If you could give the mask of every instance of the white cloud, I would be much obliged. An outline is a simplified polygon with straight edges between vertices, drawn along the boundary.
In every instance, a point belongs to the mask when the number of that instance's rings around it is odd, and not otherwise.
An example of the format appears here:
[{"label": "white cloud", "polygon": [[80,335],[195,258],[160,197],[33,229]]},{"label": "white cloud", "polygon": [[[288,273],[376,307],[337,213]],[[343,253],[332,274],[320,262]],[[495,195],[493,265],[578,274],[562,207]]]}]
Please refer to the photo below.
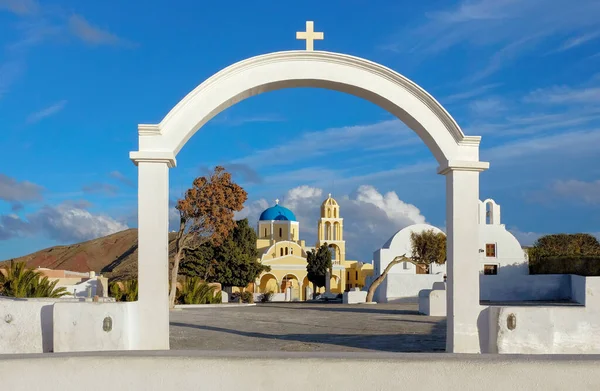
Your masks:
[{"label": "white cloud", "polygon": [[570,156],[581,156],[591,154],[597,154],[597,145],[600,145],[600,130],[593,130],[591,131],[581,131],[550,135],[545,137],[536,137],[528,139],[516,140],[508,142],[498,146],[481,150],[481,159],[484,161],[508,163],[521,163],[518,158],[539,158],[540,154],[548,156],[552,153],[554,158]]},{"label": "white cloud", "polygon": [[518,227],[514,227],[509,229],[509,230],[516,238],[522,246],[532,246],[535,242],[538,239],[542,236],[547,235],[543,233],[533,232],[529,232],[521,231]]},{"label": "white cloud", "polygon": [[564,42],[556,51],[561,52],[572,49],[576,47],[580,46],[590,41],[594,40],[600,36],[600,32],[596,30],[595,32],[587,33],[574,37]]},{"label": "white cloud", "polygon": [[94,214],[83,208],[82,204],[68,202],[54,206],[45,206],[27,216],[26,221],[15,215],[0,215],[0,239],[6,239],[17,236],[25,236],[39,234],[62,243],[70,243],[88,240],[104,236],[127,229],[128,226],[106,215],[100,214]]},{"label": "white cloud", "polygon": [[34,14],[38,12],[40,7],[36,0],[0,0],[0,10],[7,10],[18,15],[24,16]]},{"label": "white cloud", "polygon": [[[426,222],[425,218],[416,206],[403,202],[395,192],[381,193],[372,186],[364,185],[358,188],[355,194],[347,195],[333,195],[340,205],[340,215],[344,220],[344,233],[347,246],[346,254],[347,259],[372,260],[372,252],[381,246],[392,235],[400,229],[412,224]],[[290,189],[286,194],[283,205],[291,209],[300,223],[301,238],[306,240],[308,246],[313,246],[317,238],[317,223],[320,216],[320,207],[326,196],[321,188],[304,185]],[[261,212],[274,203],[261,199],[250,204],[240,215],[251,219],[251,224],[255,224]]]},{"label": "white cloud", "polygon": [[[492,74],[532,49],[537,49],[544,44],[549,44],[550,40],[568,35],[582,37],[594,33],[597,29],[597,16],[600,12],[600,2],[593,0],[579,0],[575,6],[566,1],[530,0],[526,1],[514,0],[461,0],[457,4],[448,6],[443,10],[427,13],[417,28],[406,28],[394,37],[392,41],[382,47],[399,52],[409,52],[413,54],[434,55],[458,46],[475,50],[484,49],[479,57],[485,58],[488,53],[492,53],[485,67],[479,72],[471,75],[467,80],[472,81],[480,80]],[[576,40],[569,44],[579,44]]]},{"label": "white cloud", "polygon": [[6,94],[10,91],[10,87],[15,83],[22,74],[24,65],[18,61],[13,60],[0,64],[0,99]]},{"label": "white cloud", "polygon": [[13,208],[13,210],[21,208],[23,202],[40,201],[43,199],[42,193],[44,189],[38,185],[28,181],[18,181],[15,179],[0,173],[0,199],[9,203]]},{"label": "white cloud", "polygon": [[[394,119],[371,124],[327,129],[323,131],[307,132],[275,147],[262,150],[243,158],[236,160],[232,163],[241,163],[257,168],[278,161],[284,161],[290,164],[302,160],[311,160],[331,153],[332,149],[337,153],[348,151],[356,152],[357,148],[366,149],[376,147],[383,148],[387,145],[391,148],[398,148],[402,146],[413,145],[421,142],[419,138],[399,120]],[[390,141],[395,143],[389,146]]]},{"label": "white cloud", "polygon": [[600,204],[600,180],[598,180],[589,182],[573,179],[565,181],[559,180],[554,183],[551,188],[554,193],[560,197],[569,198],[581,201],[588,204]]},{"label": "white cloud", "polygon": [[495,83],[491,84],[488,84],[475,88],[465,91],[447,96],[439,99],[446,104],[449,104],[479,96],[501,85],[500,83]]},{"label": "white cloud", "polygon": [[524,98],[524,101],[530,103],[557,104],[561,105],[576,104],[586,104],[595,105],[600,99],[600,87],[586,87],[576,88],[568,86],[553,86],[553,87],[538,89],[533,91]]},{"label": "white cloud", "polygon": [[83,16],[74,14],[69,17],[68,26],[72,34],[84,42],[94,45],[130,45],[132,44],[114,34],[90,24]]},{"label": "white cloud", "polygon": [[61,101],[57,102],[52,105],[37,112],[31,114],[27,119],[27,123],[32,124],[36,123],[47,117],[54,115],[63,110],[67,103],[66,99]]},{"label": "white cloud", "polygon": [[471,101],[468,105],[469,110],[472,115],[479,117],[494,117],[503,112],[507,110],[505,102],[501,99],[497,97],[489,97],[487,98],[479,99]]}]

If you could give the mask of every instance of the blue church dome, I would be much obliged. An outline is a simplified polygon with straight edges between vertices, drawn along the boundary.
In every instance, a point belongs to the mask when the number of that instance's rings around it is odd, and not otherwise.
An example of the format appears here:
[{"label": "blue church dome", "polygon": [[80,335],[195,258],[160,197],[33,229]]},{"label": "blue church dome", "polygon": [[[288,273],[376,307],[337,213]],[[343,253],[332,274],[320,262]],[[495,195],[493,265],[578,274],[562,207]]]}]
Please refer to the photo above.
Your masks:
[{"label": "blue church dome", "polygon": [[296,217],[292,211],[287,208],[280,206],[277,202],[277,204],[273,206],[268,208],[261,213],[259,220],[264,221],[276,220],[293,221],[297,221]]}]

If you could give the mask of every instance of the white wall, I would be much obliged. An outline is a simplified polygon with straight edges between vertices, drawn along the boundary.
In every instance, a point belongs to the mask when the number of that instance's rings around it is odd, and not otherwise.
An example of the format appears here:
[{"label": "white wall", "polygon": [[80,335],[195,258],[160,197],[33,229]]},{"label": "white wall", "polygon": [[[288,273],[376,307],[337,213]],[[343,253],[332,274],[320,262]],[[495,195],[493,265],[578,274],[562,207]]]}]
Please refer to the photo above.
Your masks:
[{"label": "white wall", "polygon": [[[81,390],[83,385],[86,391],[97,391],[135,389],[151,391],[188,390],[210,390],[281,391],[283,382],[287,391],[314,389],[316,381],[320,390],[482,390],[490,391],[575,390],[600,390],[600,357],[537,357],[470,356],[446,354],[320,353],[253,352],[246,354],[239,352],[187,352],[134,352],[116,355],[112,352],[89,354],[55,354],[44,357],[1,357],[0,362],[0,374],[3,389],[17,391],[41,390],[50,391]],[[433,376],[432,368],[437,368]]]},{"label": "white wall", "polygon": [[562,300],[571,298],[571,280],[570,275],[502,275],[502,270],[501,268],[498,275],[480,275],[480,300],[498,302],[507,301],[540,301]]},{"label": "white wall", "polygon": [[[67,303],[57,302],[54,306],[54,352],[90,351],[119,350],[137,349],[137,323],[138,319],[137,312],[138,302],[94,303]],[[110,317],[112,321],[112,330],[104,331],[103,322],[106,317]]]},{"label": "white wall", "polygon": [[23,353],[39,353],[52,351],[53,341],[53,318],[52,307],[54,302],[61,299],[24,299],[0,298],[0,354]]},{"label": "white wall", "polygon": [[381,284],[378,288],[375,294],[375,301],[380,303],[397,302],[417,302],[419,292],[424,289],[431,289],[435,282],[443,282],[443,275],[439,274],[416,275],[402,274],[389,274],[385,280]]},{"label": "white wall", "polygon": [[[600,354],[600,288],[600,277],[594,277],[566,276],[572,279],[570,286],[573,292],[573,298],[586,306],[526,306],[512,306],[492,307],[496,312],[488,313],[490,336],[491,340],[496,340],[497,353],[536,354]],[[513,314],[516,319],[516,327],[512,330],[508,328],[507,320]]]}]

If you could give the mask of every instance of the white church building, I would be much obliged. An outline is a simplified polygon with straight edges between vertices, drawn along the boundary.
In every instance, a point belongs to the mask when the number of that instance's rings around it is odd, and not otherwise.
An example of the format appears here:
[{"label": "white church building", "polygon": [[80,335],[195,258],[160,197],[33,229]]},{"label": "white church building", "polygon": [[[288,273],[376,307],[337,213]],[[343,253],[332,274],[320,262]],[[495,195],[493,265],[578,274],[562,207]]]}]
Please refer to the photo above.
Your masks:
[{"label": "white church building", "polygon": [[[544,295],[544,288],[538,289],[536,283],[531,289],[515,285],[527,284],[531,281],[524,281],[523,277],[529,277],[527,255],[516,238],[511,234],[501,222],[500,206],[491,198],[479,202],[479,219],[478,232],[479,238],[480,288],[480,300],[485,301],[502,301],[533,300]],[[435,282],[444,283],[446,275],[446,265],[432,264],[426,275],[422,268],[410,262],[403,262],[391,268],[387,277],[377,290],[374,299],[378,302],[390,302],[417,301],[420,290],[431,289]],[[380,274],[395,257],[404,254],[408,257],[412,256],[411,233],[432,230],[436,232],[442,232],[439,228],[426,224],[415,224],[398,231],[379,249],[373,254],[374,274],[371,280]],[[548,289],[554,288],[551,283]]]}]

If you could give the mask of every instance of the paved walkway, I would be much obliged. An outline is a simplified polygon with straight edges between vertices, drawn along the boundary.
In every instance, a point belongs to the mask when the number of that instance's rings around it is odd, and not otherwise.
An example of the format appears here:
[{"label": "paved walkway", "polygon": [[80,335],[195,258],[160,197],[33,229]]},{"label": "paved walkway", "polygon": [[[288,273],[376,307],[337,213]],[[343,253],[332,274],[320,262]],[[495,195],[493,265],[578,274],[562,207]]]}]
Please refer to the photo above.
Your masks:
[{"label": "paved walkway", "polygon": [[398,352],[441,352],[445,350],[446,318],[418,316],[416,304],[345,305],[339,304],[291,303],[268,303],[249,307],[188,309],[172,311],[170,333],[171,349],[226,350],[249,351],[375,351]]}]

